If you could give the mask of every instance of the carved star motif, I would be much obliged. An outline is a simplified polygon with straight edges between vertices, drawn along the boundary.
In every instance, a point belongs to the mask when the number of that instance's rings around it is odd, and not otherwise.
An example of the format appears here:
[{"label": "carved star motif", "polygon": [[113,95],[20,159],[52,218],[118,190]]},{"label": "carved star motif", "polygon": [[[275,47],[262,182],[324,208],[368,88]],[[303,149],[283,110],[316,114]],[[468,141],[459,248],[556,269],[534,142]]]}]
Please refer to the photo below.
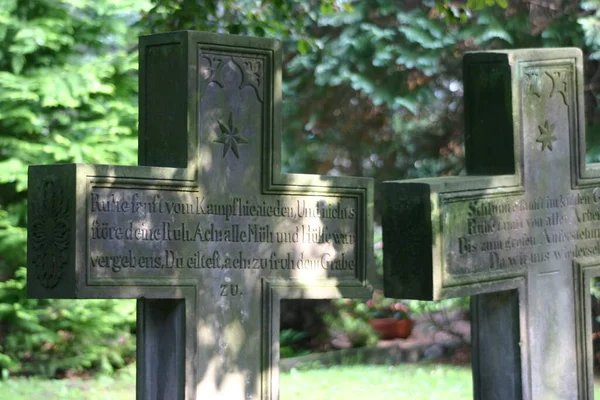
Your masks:
[{"label": "carved star motif", "polygon": [[538,137],[537,137],[535,141],[542,144],[541,152],[547,147],[551,152],[553,149],[552,142],[557,140],[556,136],[551,133],[555,125],[549,125],[548,119],[546,120],[544,126],[539,126],[540,133]]},{"label": "carved star motif", "polygon": [[226,155],[230,149],[239,160],[238,145],[243,144],[249,144],[248,140],[241,136],[237,128],[233,126],[232,112],[231,114],[230,112],[228,120],[228,125],[223,124],[221,121],[217,120],[221,131],[221,135],[218,139],[214,140],[214,143],[221,143],[224,145],[223,150],[223,159]]}]

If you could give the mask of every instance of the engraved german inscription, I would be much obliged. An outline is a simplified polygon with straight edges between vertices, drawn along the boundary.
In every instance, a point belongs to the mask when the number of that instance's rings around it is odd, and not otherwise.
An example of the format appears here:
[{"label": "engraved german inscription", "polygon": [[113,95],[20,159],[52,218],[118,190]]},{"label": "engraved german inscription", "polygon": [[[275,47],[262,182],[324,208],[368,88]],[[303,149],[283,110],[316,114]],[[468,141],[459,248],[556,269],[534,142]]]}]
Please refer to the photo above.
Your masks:
[{"label": "engraved german inscription", "polygon": [[449,225],[444,236],[444,245],[448,247],[447,257],[448,275],[460,275],[478,273],[488,273],[494,270],[520,270],[532,265],[558,260],[600,255],[600,228],[597,223],[600,219],[600,200],[596,194],[597,190],[588,189],[571,195],[549,196],[530,199],[516,195],[498,198],[473,198],[468,201],[448,201],[445,205],[445,219],[453,218],[454,223]]},{"label": "engraved german inscription", "polygon": [[191,273],[196,270],[249,270],[259,273],[270,270],[311,271],[320,274],[335,275],[352,274],[356,265],[355,249],[357,231],[356,218],[356,202],[353,198],[335,197],[296,196],[268,197],[263,199],[234,197],[218,201],[195,193],[136,189],[95,188],[90,192],[88,216],[90,254],[89,269],[91,276],[134,276]]}]

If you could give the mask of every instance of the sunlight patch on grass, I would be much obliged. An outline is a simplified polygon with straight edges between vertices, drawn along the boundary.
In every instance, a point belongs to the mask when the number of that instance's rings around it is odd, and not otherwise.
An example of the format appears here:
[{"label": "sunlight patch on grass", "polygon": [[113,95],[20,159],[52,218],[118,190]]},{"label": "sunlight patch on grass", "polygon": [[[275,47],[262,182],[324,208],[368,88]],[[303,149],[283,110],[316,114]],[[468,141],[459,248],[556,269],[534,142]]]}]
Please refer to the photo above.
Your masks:
[{"label": "sunlight patch on grass", "polygon": [[321,400],[363,400],[367,399],[388,400],[403,398],[409,398],[413,400],[463,400],[472,399],[472,376],[471,369],[467,367],[456,367],[445,365],[404,364],[395,366],[345,366],[301,371],[293,370],[289,373],[281,374],[280,385],[281,400],[298,400],[302,399]]}]

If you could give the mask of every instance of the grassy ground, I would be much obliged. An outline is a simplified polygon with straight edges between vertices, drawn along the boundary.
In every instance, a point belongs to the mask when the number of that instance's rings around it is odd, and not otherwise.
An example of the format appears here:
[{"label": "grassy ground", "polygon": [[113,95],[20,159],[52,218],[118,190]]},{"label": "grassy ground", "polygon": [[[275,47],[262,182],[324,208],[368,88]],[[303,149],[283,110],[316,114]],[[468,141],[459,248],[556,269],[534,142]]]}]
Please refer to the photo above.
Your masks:
[{"label": "grassy ground", "polygon": [[100,376],[90,380],[76,379],[51,380],[31,379],[10,379],[6,381],[0,381],[0,400],[97,400],[135,400],[135,367],[131,366],[118,372],[113,376]]},{"label": "grassy ground", "polygon": [[[358,400],[373,399],[382,400],[399,398],[399,394],[409,395],[411,400],[448,399],[468,399],[472,398],[471,371],[467,368],[429,365],[371,366],[351,366],[302,370],[294,370],[289,373],[281,374],[281,400]],[[100,377],[90,380],[71,379],[63,380],[13,379],[0,383],[0,400],[29,400],[33,399],[54,400],[135,400],[135,372],[130,368],[112,377]]]},{"label": "grassy ground", "polygon": [[[431,365],[408,364],[395,366],[378,366],[360,365],[296,370],[281,375],[281,400],[388,400],[402,398],[413,400],[467,400],[472,398],[471,370],[467,367],[457,367],[445,365]],[[135,400],[135,370],[131,367],[111,377],[100,377],[90,380],[73,379],[65,380],[13,379],[0,382],[0,400]],[[600,385],[597,381],[595,398],[600,399]]]},{"label": "grassy ground", "polygon": [[403,398],[408,398],[412,400],[431,400],[436,399],[455,400],[472,399],[471,369],[464,367],[456,367],[445,365],[433,365],[405,364],[396,366],[348,366],[290,372],[281,376],[281,400],[298,400],[302,399],[319,400],[363,400],[367,399],[388,400]]}]

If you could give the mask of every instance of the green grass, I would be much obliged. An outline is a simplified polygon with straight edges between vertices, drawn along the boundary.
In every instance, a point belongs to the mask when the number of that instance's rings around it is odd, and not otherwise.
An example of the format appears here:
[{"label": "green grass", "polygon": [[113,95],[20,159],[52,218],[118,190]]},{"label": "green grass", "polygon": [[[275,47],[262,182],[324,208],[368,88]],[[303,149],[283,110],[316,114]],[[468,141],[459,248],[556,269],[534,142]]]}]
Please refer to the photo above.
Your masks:
[{"label": "green grass", "polygon": [[[445,365],[404,364],[396,366],[380,366],[360,365],[294,370],[289,373],[281,374],[281,400],[386,400],[406,398],[412,400],[427,400],[432,399],[457,400],[472,399],[471,369],[467,367],[456,367]],[[0,382],[0,400],[135,400],[135,367],[130,367],[112,377],[103,376],[88,380],[75,379],[67,380],[16,379]],[[595,398],[600,400],[600,385],[596,382]]]},{"label": "green grass", "polygon": [[0,400],[135,400],[135,367],[131,366],[118,372],[113,376],[99,376],[89,380],[77,379],[49,380],[37,379],[10,379],[6,381],[0,381]]},{"label": "green grass", "polygon": [[315,369],[303,371],[294,371],[281,375],[280,400],[298,400],[302,399],[319,400],[386,400],[405,398],[412,400],[455,400],[472,399],[472,376],[470,368],[441,365],[404,364],[395,366],[378,366],[362,365],[333,367],[326,369]]},{"label": "green grass", "polygon": [[[395,399],[408,395],[411,400],[434,399],[472,399],[471,369],[437,365],[410,365],[380,366],[359,365],[339,367],[295,370],[280,375],[281,400],[362,400],[369,399],[378,400]],[[130,367],[112,377],[97,377],[91,380],[72,379],[66,380],[12,379],[4,382],[0,381],[0,400],[29,400],[33,399],[54,400],[135,400],[135,370]]]}]

